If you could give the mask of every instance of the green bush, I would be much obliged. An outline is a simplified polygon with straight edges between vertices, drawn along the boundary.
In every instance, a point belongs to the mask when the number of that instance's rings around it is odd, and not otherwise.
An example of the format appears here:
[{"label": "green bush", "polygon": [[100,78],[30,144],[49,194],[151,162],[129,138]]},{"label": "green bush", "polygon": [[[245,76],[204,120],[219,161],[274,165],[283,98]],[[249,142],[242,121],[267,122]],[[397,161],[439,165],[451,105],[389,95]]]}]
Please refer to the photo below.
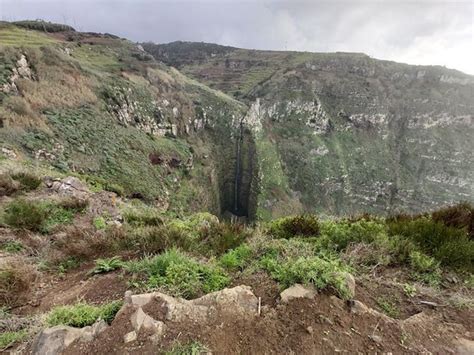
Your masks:
[{"label": "green bush", "polygon": [[58,325],[63,325],[81,328],[87,326],[94,324],[99,318],[109,323],[114,319],[116,313],[118,312],[122,305],[122,301],[115,301],[99,306],[90,305],[85,303],[79,303],[75,305],[58,306],[52,309],[46,317],[46,324],[50,327]]},{"label": "green bush", "polygon": [[472,270],[474,259],[474,240],[470,240],[466,230],[447,226],[441,222],[437,222],[425,217],[421,217],[414,220],[393,221],[388,224],[390,235],[400,235],[415,243],[424,253],[433,257],[443,265]]},{"label": "green bush", "polygon": [[132,261],[124,264],[124,269],[132,273],[146,275],[145,287],[148,289],[155,289],[159,287],[164,287],[172,294],[176,296],[181,296],[185,298],[192,298],[199,295],[219,290],[227,286],[230,280],[228,276],[217,266],[210,264],[202,264],[187,256],[176,249],[172,249],[153,257],[146,257],[138,261]]},{"label": "green bush", "polygon": [[21,173],[16,173],[11,175],[13,179],[19,182],[21,186],[21,190],[27,191],[31,191],[36,189],[40,186],[41,182],[40,178],[30,173],[24,172],[19,172]]},{"label": "green bush", "polygon": [[5,210],[4,220],[6,224],[15,228],[26,229],[34,231],[38,231],[42,229],[42,227],[48,216],[48,212],[44,204],[42,204],[22,199],[16,199],[8,204]]},{"label": "green bush", "polygon": [[277,238],[285,238],[287,239],[299,236],[300,237],[308,237],[320,235],[319,234],[320,229],[318,220],[316,216],[312,215],[302,215],[300,216],[286,217],[275,220],[270,223],[269,232],[271,235]]},{"label": "green bush", "polygon": [[123,211],[123,215],[125,222],[133,226],[157,226],[163,224],[163,219],[160,212],[156,209],[152,207],[145,205],[141,205],[139,206],[129,207]]},{"label": "green bush", "polygon": [[247,245],[243,244],[234,249],[229,251],[225,254],[220,257],[219,262],[224,268],[231,269],[238,269],[242,270],[251,261],[253,256],[253,252],[251,248]]},{"label": "green bush", "polygon": [[212,224],[207,228],[200,228],[200,245],[205,247],[207,252],[213,255],[220,255],[239,246],[251,235],[251,231],[241,224],[221,222]]},{"label": "green bush", "polygon": [[410,254],[409,258],[410,260],[410,264],[415,271],[420,272],[429,272],[434,271],[438,268],[439,264],[435,261],[435,259],[417,251],[412,251]]},{"label": "green bush", "polygon": [[348,270],[337,258],[325,259],[316,256],[310,257],[304,257],[292,258],[285,260],[280,259],[274,255],[266,255],[260,260],[260,264],[284,289],[296,283],[308,284],[312,284],[318,289],[324,289],[330,287],[334,288],[341,297],[346,298],[350,298],[349,290],[346,289],[343,273]]},{"label": "green bush", "polygon": [[318,246],[327,249],[339,251],[344,250],[350,243],[364,243],[368,244],[388,241],[385,224],[377,221],[361,219],[355,222],[345,221],[347,220],[335,221],[326,221],[321,224],[321,234],[317,241]]}]

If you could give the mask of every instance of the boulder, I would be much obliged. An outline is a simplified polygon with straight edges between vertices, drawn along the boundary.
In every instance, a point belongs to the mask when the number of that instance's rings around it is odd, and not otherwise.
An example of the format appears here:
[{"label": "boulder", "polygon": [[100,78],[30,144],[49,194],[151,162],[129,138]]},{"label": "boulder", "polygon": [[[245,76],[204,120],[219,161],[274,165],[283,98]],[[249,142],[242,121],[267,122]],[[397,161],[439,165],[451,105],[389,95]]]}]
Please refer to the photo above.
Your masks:
[{"label": "boulder", "polygon": [[313,286],[304,286],[300,284],[296,284],[286,289],[282,292],[280,294],[281,301],[284,303],[288,303],[289,301],[293,299],[304,298],[312,299],[317,293]]},{"label": "boulder", "polygon": [[60,354],[72,343],[77,340],[88,342],[92,341],[97,335],[109,326],[102,320],[97,322],[93,325],[82,328],[75,328],[67,326],[57,326],[45,329],[40,332],[33,343],[32,350],[32,354],[45,355],[53,355]]},{"label": "boulder", "polygon": [[468,339],[462,338],[455,342],[456,346],[456,353],[460,355],[467,355],[474,354],[474,341]]}]

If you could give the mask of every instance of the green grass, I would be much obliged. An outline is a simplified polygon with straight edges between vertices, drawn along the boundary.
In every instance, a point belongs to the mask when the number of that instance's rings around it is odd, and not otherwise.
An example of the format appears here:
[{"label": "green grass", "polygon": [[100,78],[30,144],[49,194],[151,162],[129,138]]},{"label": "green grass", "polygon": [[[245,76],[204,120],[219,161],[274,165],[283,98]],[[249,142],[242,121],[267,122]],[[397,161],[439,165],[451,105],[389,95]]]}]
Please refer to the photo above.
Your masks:
[{"label": "green grass", "polygon": [[0,351],[5,350],[16,343],[20,342],[26,339],[28,335],[28,333],[24,330],[20,330],[22,331],[9,331],[1,333],[0,334]]},{"label": "green grass", "polygon": [[19,47],[23,46],[27,47],[31,46],[36,47],[57,43],[57,41],[50,37],[37,32],[18,28],[13,26],[7,26],[9,27],[0,28],[0,46],[12,46]]},{"label": "green grass", "polygon": [[253,255],[253,251],[249,245],[243,244],[234,249],[229,251],[221,256],[219,260],[220,265],[227,269],[234,270],[242,270],[252,261]]},{"label": "green grass", "polygon": [[99,318],[110,324],[121,307],[123,303],[120,301],[115,301],[99,306],[90,305],[85,303],[79,303],[74,305],[60,306],[53,308],[48,314],[45,321],[46,325],[50,327],[58,325],[65,325],[79,328],[94,324]]},{"label": "green grass", "polygon": [[93,219],[93,224],[96,229],[99,230],[105,229],[107,226],[105,219],[101,216],[98,216]]},{"label": "green grass", "polygon": [[376,301],[378,306],[379,306],[386,315],[393,318],[397,318],[399,316],[400,312],[399,308],[396,304],[396,303],[389,299],[385,297],[378,297]]},{"label": "green grass", "polygon": [[224,271],[217,266],[209,262],[205,264],[197,261],[194,259],[177,250],[173,249],[153,257],[146,257],[140,260],[127,262],[124,265],[124,269],[131,273],[145,278],[143,285],[146,289],[151,290],[159,288],[164,288],[171,294],[175,296],[180,296],[189,299],[200,295],[219,290],[229,285],[230,279]]},{"label": "green grass", "polygon": [[165,355],[197,355],[206,354],[210,353],[210,350],[206,347],[200,343],[196,341],[192,341],[192,342],[181,344],[183,343],[178,343],[174,345],[173,346],[170,350],[165,352]]}]

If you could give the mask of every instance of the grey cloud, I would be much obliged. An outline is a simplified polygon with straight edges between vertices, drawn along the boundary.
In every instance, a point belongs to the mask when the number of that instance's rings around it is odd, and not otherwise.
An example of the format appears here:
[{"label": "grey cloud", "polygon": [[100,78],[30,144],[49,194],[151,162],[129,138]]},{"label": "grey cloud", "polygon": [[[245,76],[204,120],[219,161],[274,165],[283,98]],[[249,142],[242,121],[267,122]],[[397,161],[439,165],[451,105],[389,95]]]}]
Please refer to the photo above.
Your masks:
[{"label": "grey cloud", "polygon": [[123,0],[119,1],[41,0],[0,0],[0,18],[7,20],[41,18],[57,22],[66,22],[83,31],[109,32],[137,41],[167,42],[177,40],[206,41],[248,48],[318,51],[347,51],[364,52],[374,57],[408,62],[414,64],[440,64],[474,74],[473,5],[472,1],[431,1],[427,0],[397,1],[392,0],[300,1],[252,1],[210,0],[141,1]]}]

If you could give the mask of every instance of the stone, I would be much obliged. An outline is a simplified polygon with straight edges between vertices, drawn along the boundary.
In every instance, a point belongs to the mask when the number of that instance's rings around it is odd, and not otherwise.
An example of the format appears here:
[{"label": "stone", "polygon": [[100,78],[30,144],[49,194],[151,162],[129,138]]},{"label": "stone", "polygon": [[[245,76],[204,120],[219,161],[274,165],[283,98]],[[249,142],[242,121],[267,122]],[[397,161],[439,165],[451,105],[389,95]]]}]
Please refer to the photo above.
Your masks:
[{"label": "stone", "polygon": [[306,330],[309,334],[313,334],[314,331],[312,327],[310,326],[309,325],[306,329]]},{"label": "stone", "polygon": [[164,327],[164,323],[160,321],[155,320],[150,316],[145,313],[140,306],[135,313],[131,317],[131,321],[132,325],[137,333],[143,328],[144,329],[151,331],[155,334],[161,335]]},{"label": "stone", "polygon": [[284,303],[288,303],[290,300],[294,299],[303,298],[312,299],[317,293],[313,286],[304,286],[300,284],[296,284],[286,289],[282,292],[280,294],[281,301]]},{"label": "stone", "polygon": [[456,353],[460,355],[467,355],[474,354],[474,341],[468,339],[462,338],[455,342],[456,349]]},{"label": "stone", "polygon": [[109,326],[102,320],[95,323],[94,325],[86,327],[80,329],[67,326],[56,326],[42,330],[35,339],[32,348],[32,354],[45,355],[53,355],[60,354],[72,343],[77,340],[88,342],[92,341],[97,335]]},{"label": "stone", "polygon": [[369,338],[373,341],[378,344],[381,344],[382,342],[382,338],[380,336],[376,335],[369,335]]},{"label": "stone", "polygon": [[136,331],[132,331],[124,335],[124,343],[128,343],[136,340],[138,335]]},{"label": "stone", "polygon": [[340,278],[343,280],[344,284],[344,288],[347,290],[349,299],[350,298],[354,298],[355,294],[356,283],[354,278],[353,275],[347,272],[338,272],[337,274],[336,272],[336,277]]}]

